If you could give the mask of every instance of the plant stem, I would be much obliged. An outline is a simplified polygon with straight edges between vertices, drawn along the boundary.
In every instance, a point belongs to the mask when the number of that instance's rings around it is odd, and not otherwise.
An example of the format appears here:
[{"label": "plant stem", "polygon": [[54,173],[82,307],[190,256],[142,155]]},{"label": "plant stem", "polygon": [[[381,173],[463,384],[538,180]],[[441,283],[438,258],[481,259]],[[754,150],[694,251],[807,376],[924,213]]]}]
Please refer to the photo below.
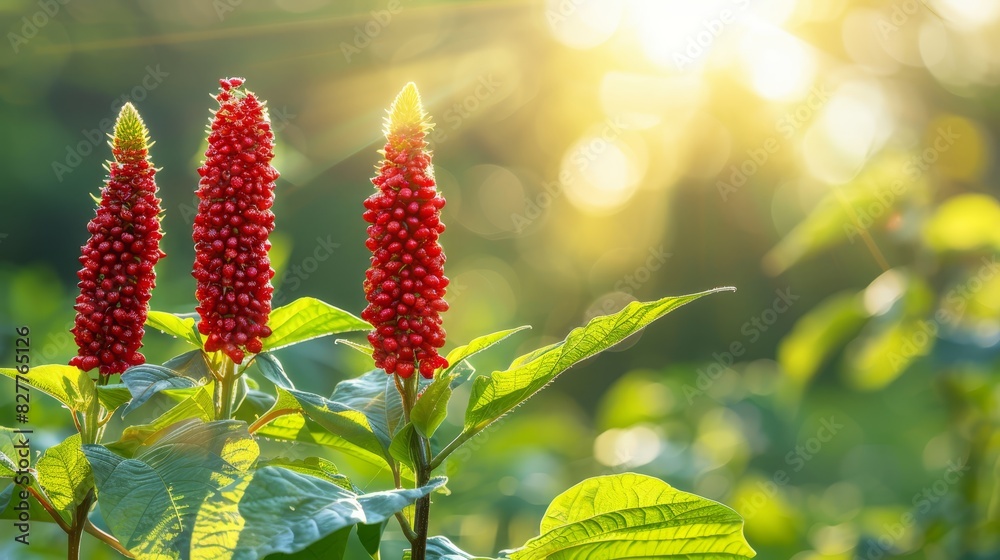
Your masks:
[{"label": "plant stem", "polygon": [[[430,504],[430,496],[426,496],[417,500],[415,504],[414,525],[411,534],[406,535],[411,545],[411,560],[425,560],[429,526]],[[411,441],[411,456],[415,465],[416,477],[416,488],[421,488],[429,482],[431,471],[430,463],[429,442],[425,437],[414,431],[414,437]],[[416,402],[419,385],[419,377],[415,374],[401,381],[397,376],[395,381],[402,397],[405,421],[410,423],[410,414]],[[409,527],[401,522],[400,523],[406,534]]]},{"label": "plant stem", "polygon": [[[430,504],[430,495],[417,499],[415,505],[414,526],[415,538],[412,544],[412,560],[425,560],[429,526]],[[429,481],[430,476],[429,459],[426,451],[428,441],[422,436],[417,433],[412,445],[417,477],[416,488],[424,487]]]},{"label": "plant stem", "polygon": [[[88,516],[95,499],[95,489],[91,488],[84,499],[76,508],[68,532],[68,543],[67,556],[68,560],[78,560],[80,555],[80,549],[83,533],[89,521]],[[101,441],[105,426],[101,421],[106,412],[106,410],[95,393],[94,400],[91,404],[90,409],[85,412],[81,435],[81,441],[86,444],[95,444]],[[99,374],[96,382],[97,388],[108,384],[110,376]]]},{"label": "plant stem", "polygon": [[286,409],[280,409],[268,412],[261,416],[249,426],[248,431],[250,434],[254,434],[258,430],[277,418],[286,415],[298,413],[301,409],[293,409],[290,408]]},{"label": "plant stem", "polygon": [[216,376],[215,397],[215,401],[217,416],[217,420],[228,420],[232,418],[234,412],[235,396],[235,386],[238,379],[238,364],[235,364],[230,358],[226,357],[222,361]]},{"label": "plant stem", "polygon": [[88,520],[85,526],[85,531],[106,544],[127,558],[134,558],[134,555],[129,551],[113,536],[103,531]]},{"label": "plant stem", "polygon": [[88,515],[94,499],[94,489],[92,488],[84,499],[75,510],[73,518],[73,523],[68,534],[68,560],[78,560],[80,556],[80,548],[82,539],[82,535],[88,521]]}]

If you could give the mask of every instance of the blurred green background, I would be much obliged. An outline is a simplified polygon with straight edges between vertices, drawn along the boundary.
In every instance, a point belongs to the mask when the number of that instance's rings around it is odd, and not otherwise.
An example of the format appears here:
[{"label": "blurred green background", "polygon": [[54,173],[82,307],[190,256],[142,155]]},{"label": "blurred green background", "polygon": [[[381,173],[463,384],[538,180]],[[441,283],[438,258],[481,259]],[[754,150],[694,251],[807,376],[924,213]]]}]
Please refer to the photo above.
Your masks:
[{"label": "blurred green background", "polygon": [[[0,359],[10,364],[15,327],[30,326],[33,364],[65,362],[76,352],[70,334],[78,254],[110,154],[103,137],[122,102],[133,101],[151,130],[166,236],[153,308],[180,313],[194,309],[190,228],[205,127],[219,77],[241,76],[269,105],[277,139],[276,303],[311,295],[358,313],[365,305],[360,283],[367,264],[361,202],[370,192],[384,110],[405,82],[416,81],[437,127],[432,139],[436,175],[446,198],[449,348],[480,334],[527,323],[535,327],[476,363],[485,373],[627,302],[733,284],[739,292],[716,295],[680,310],[624,346],[575,369],[465,449],[451,468],[450,496],[436,496],[431,529],[473,553],[492,554],[533,537],[550,498],[589,475],[636,470],[732,506],[746,518],[746,534],[762,559],[1000,559],[1000,385],[996,371],[1000,346],[1000,222],[994,135],[1000,123],[1000,0],[715,0],[349,1],[324,0],[194,1],[3,0],[0,4],[0,123],[0,194]],[[370,369],[362,356],[325,338],[278,353],[297,385],[328,395],[337,381]],[[15,545],[9,522],[0,523],[0,558],[62,558],[66,537],[36,516],[30,549]],[[68,436],[65,412],[41,396],[32,404],[36,452]],[[364,489],[384,488],[389,474],[331,456]],[[150,331],[144,353],[158,363],[184,350],[183,343]],[[12,385],[0,390],[0,424],[13,425]],[[404,539],[390,528],[384,557],[397,558]],[[87,558],[112,556],[87,536]],[[448,420],[456,430],[465,400],[461,393]]]}]

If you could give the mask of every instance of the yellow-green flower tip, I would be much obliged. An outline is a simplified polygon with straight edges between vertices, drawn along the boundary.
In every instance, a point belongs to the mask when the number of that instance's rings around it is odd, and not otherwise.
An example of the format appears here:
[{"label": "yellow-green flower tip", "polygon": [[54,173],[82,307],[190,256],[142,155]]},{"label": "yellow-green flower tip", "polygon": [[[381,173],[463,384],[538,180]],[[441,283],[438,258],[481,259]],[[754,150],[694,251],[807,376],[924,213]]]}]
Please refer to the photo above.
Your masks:
[{"label": "yellow-green flower tip", "polygon": [[432,126],[426,113],[423,108],[419,92],[414,82],[408,82],[396,97],[388,111],[385,130],[386,135],[417,128],[425,133]]},{"label": "yellow-green flower tip", "polygon": [[114,149],[129,152],[141,151],[148,149],[148,130],[134,106],[129,102],[122,107],[116,121],[114,129],[113,144]]}]

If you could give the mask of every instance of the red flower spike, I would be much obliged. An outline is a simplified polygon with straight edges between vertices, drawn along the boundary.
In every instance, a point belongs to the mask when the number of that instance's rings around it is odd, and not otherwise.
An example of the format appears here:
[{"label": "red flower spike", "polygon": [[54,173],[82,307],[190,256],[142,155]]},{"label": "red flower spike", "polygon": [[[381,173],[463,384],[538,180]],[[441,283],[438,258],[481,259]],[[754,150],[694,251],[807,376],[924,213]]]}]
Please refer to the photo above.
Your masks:
[{"label": "red flower spike", "polygon": [[154,265],[165,255],[158,246],[162,235],[159,218],[161,209],[154,177],[156,171],[148,157],[148,130],[131,103],[126,103],[119,113],[111,142],[114,160],[109,165],[109,175],[94,218],[87,224],[91,237],[83,247],[80,259],[83,267],[78,273],[80,292],[75,305],[77,313],[73,332],[79,353],[68,363],[85,371],[98,368],[101,375],[119,374],[131,366],[142,364],[146,360],[140,352],[151,291],[155,284]]},{"label": "red flower spike", "polygon": [[371,180],[378,191],[365,200],[363,217],[369,224],[366,245],[373,255],[363,284],[368,304],[361,316],[375,327],[368,336],[376,366],[405,378],[417,370],[426,378],[432,378],[436,369],[449,366],[437,351],[446,343],[440,313],[449,309],[443,298],[450,280],[442,274],[445,257],[437,238],[446,229],[439,217],[445,201],[436,190],[430,153],[425,138],[432,125],[424,111],[415,84],[409,83],[401,91],[390,108],[384,131],[387,139],[378,176]]},{"label": "red flower spike", "polygon": [[243,78],[220,79],[221,91],[215,98],[220,105],[211,122],[205,161],[198,171],[201,178],[197,194],[200,200],[193,231],[196,258],[192,274],[197,281],[199,331],[206,336],[205,350],[222,351],[237,363],[242,362],[245,352],[260,353],[263,339],[272,333],[267,323],[271,308],[273,270],[267,255],[271,245],[267,238],[274,228],[273,202],[275,181],[280,174],[270,165],[273,155],[273,134],[265,104],[252,93],[242,88]]}]

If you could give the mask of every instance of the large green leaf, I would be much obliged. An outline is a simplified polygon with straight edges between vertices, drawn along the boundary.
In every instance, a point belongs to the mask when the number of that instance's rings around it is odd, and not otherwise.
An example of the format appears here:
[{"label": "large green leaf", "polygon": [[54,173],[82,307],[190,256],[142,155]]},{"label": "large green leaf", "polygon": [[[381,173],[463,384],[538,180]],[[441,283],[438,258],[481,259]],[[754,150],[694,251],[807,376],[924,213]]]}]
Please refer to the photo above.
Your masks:
[{"label": "large green leaf", "polygon": [[294,553],[332,533],[359,523],[368,524],[381,523],[416,500],[429,494],[446,482],[441,478],[433,479],[429,484],[418,489],[395,490],[361,495],[355,494],[327,481],[277,467],[265,467],[257,471],[243,493],[238,510],[244,522],[235,559],[248,560],[263,557],[276,552]]},{"label": "large green leaf", "polygon": [[255,363],[263,376],[277,386],[287,389],[295,389],[294,385],[285,372],[279,360],[272,353],[264,353],[256,354]]},{"label": "large green leaf", "polygon": [[500,372],[494,372],[490,377],[478,377],[474,381],[466,414],[465,433],[478,432],[523,402],[573,365],[617,344],[668,313],[703,296],[721,291],[731,291],[733,288],[720,288],[700,293],[676,297],[668,297],[652,302],[631,302],[618,313],[594,318],[585,326],[572,330],[563,342],[550,346],[543,352],[532,352],[529,359],[519,358],[511,368]]},{"label": "large green leaf", "polygon": [[466,345],[458,347],[449,352],[446,358],[449,364],[448,368],[444,370],[443,374],[451,373],[454,368],[463,361],[478,353],[483,351],[498,343],[512,335],[523,330],[532,328],[528,325],[501,331],[473,339],[471,342]]},{"label": "large green leaf", "polygon": [[241,422],[227,421],[208,423],[190,421],[176,426],[151,446],[140,450],[133,459],[124,459],[101,445],[84,445],[83,450],[91,464],[100,498],[98,502],[102,516],[121,543],[139,558],[189,558],[207,559],[226,558],[238,540],[241,527],[237,514],[238,494],[223,490],[235,482],[246,484],[250,468],[258,457],[259,449]]},{"label": "large green leaf", "polygon": [[[426,555],[426,560],[494,560],[491,558],[474,556],[461,550],[444,536],[435,536],[427,538]],[[412,554],[410,550],[405,550],[403,556],[403,560],[410,560]]]},{"label": "large green leaf", "polygon": [[751,558],[757,555],[742,536],[743,520],[736,512],[716,502],[675,489],[659,479],[633,473],[590,478],[556,497],[550,505],[541,523],[541,534],[510,554],[512,560],[623,558],[639,558],[736,560]]},{"label": "large green leaf", "polygon": [[340,402],[330,400],[318,395],[296,390],[279,389],[279,391],[287,391],[297,400],[304,413],[321,426],[346,442],[352,447],[369,454],[387,458],[386,450],[389,445],[382,443],[388,440],[384,425],[370,421],[369,414]]},{"label": "large green leaf", "polygon": [[311,544],[305,548],[297,552],[289,554],[283,553],[275,553],[267,556],[265,560],[343,560],[352,528],[347,526]]},{"label": "large green leaf", "polygon": [[30,386],[50,395],[72,410],[79,411],[87,410],[96,394],[95,384],[86,373],[73,366],[53,364],[32,367],[27,375],[19,374],[16,369],[0,368],[0,373],[12,379],[20,379],[22,383],[25,378]]},{"label": "large green leaf", "polygon": [[111,412],[116,410],[131,399],[131,394],[126,386],[121,383],[101,386],[96,386],[98,398],[105,409]]},{"label": "large green leaf", "polygon": [[410,416],[413,427],[425,437],[430,438],[445,419],[447,415],[447,406],[452,394],[451,386],[457,375],[445,373],[438,376],[423,390],[413,408]]},{"label": "large green leaf", "polygon": [[357,525],[357,535],[360,542],[366,551],[373,560],[380,560],[380,549],[382,537],[385,529],[389,521],[387,520],[380,523],[370,524],[361,524]]},{"label": "large green leaf", "polygon": [[215,378],[208,361],[208,356],[202,349],[196,349],[181,354],[170,359],[162,365],[164,367],[174,371],[178,375],[189,378],[197,382],[200,386]]},{"label": "large green leaf", "polygon": [[59,444],[48,449],[36,465],[38,480],[54,507],[60,511],[68,511],[81,504],[94,484],[90,466],[81,449],[81,435],[75,434]]},{"label": "large green leaf", "polygon": [[204,421],[215,419],[215,405],[211,388],[203,386],[197,388],[193,394],[185,399],[152,422],[148,424],[127,427],[118,441],[108,445],[113,451],[126,456],[131,456],[139,447],[157,439],[161,435],[174,425],[187,420],[196,419]]},{"label": "large green leaf", "polygon": [[260,461],[259,466],[276,466],[326,480],[350,491],[357,490],[346,475],[341,474],[333,462],[319,457],[310,457],[303,459],[293,459],[281,457]]},{"label": "large green leaf", "polygon": [[121,377],[123,383],[128,389],[133,398],[123,412],[123,416],[128,415],[159,392],[171,389],[183,389],[196,387],[198,383],[194,380],[180,375],[172,369],[152,364],[145,364],[128,368]]},{"label": "large green leaf", "polygon": [[371,324],[345,311],[314,298],[305,297],[271,311],[268,324],[272,331],[271,335],[263,340],[263,351],[270,351],[308,340],[333,334],[371,329]]},{"label": "large green leaf", "polygon": [[177,315],[164,312],[150,310],[147,316],[146,325],[172,336],[184,339],[199,348],[204,346],[203,339],[197,328],[195,319],[192,317]]}]

